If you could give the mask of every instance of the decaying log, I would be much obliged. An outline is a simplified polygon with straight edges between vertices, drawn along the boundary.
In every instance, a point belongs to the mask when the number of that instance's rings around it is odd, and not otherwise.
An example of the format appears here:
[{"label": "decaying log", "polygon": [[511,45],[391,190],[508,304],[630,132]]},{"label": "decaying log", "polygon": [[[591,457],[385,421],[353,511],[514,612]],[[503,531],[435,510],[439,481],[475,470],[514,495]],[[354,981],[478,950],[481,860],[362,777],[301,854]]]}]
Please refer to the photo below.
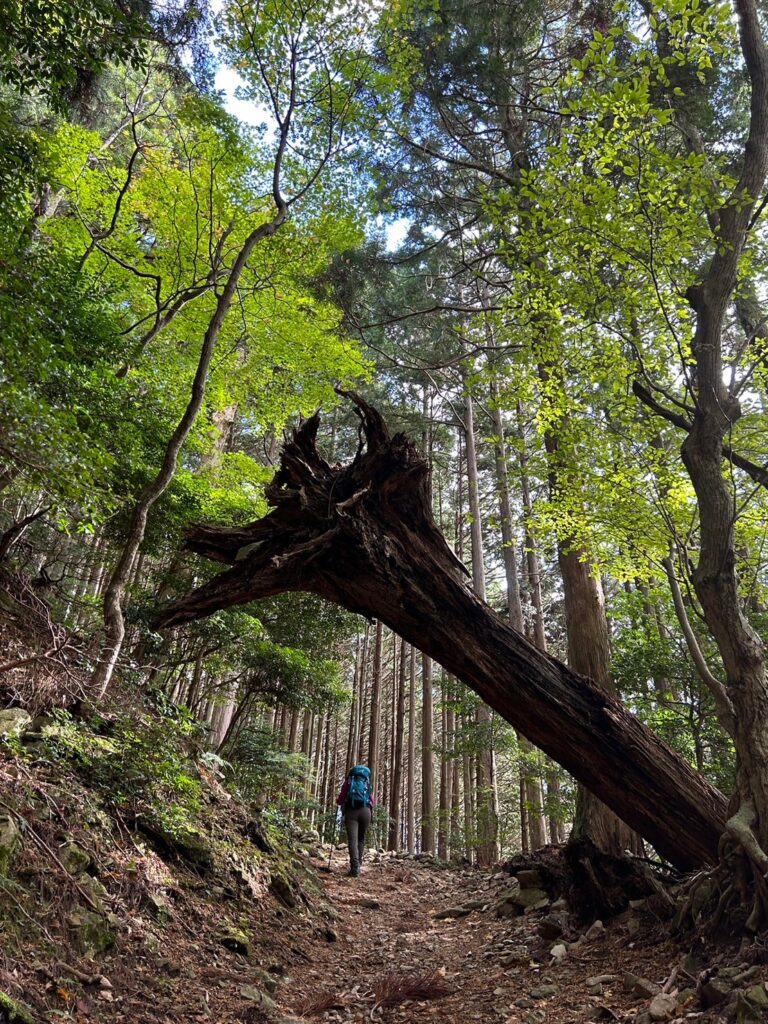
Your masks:
[{"label": "decaying log", "polygon": [[188,548],[233,567],[159,613],[156,624],[165,628],[200,618],[222,608],[287,591],[310,591],[365,616],[379,619],[472,688],[505,719],[585,785],[677,867],[687,869],[717,860],[718,841],[727,820],[725,798],[618,702],[555,659],[540,652],[471,592],[463,568],[435,525],[428,500],[428,468],[404,434],[390,437],[381,416],[357,395],[351,394],[366,438],[350,465],[330,467],[315,448],[319,417],[308,419],[283,450],[281,466],[266,494],[274,510],[249,526],[229,528],[194,526],[188,533]]}]

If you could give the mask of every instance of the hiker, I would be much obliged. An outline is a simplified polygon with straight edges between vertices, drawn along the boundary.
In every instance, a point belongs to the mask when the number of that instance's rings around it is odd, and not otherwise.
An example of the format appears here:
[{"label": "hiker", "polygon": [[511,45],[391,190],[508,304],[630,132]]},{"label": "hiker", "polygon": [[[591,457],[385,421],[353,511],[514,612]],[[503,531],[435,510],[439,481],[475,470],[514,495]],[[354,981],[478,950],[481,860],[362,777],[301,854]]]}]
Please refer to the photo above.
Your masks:
[{"label": "hiker", "polygon": [[363,765],[355,765],[349,772],[338,796],[337,803],[343,810],[345,827],[347,832],[350,863],[349,876],[358,877],[364,854],[366,833],[371,823],[375,799],[372,792],[370,769]]}]

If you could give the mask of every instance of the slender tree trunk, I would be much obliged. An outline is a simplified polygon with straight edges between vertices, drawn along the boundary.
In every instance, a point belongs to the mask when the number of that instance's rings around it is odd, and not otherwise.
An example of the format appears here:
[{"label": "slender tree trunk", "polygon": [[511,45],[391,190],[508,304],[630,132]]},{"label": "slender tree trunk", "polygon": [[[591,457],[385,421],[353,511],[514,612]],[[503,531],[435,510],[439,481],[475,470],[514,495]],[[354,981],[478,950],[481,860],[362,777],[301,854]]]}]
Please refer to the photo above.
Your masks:
[{"label": "slender tree trunk", "polygon": [[201,688],[204,666],[204,660],[202,652],[195,657],[193,674],[186,700],[187,706],[192,708],[197,701]]},{"label": "slender tree trunk", "polygon": [[[521,491],[525,528],[524,541],[528,584],[527,588],[532,611],[532,640],[541,651],[547,650],[545,631],[540,569],[537,543],[530,526],[533,519],[533,510],[527,466],[528,458],[521,406],[518,402],[518,435],[520,439],[520,469]],[[530,783],[530,756],[533,748],[524,737],[519,734],[521,761],[521,829],[525,827],[525,849],[535,849],[539,838],[538,824],[534,821],[532,837],[531,832],[532,821],[540,812],[536,802],[536,793]]]},{"label": "slender tree trunk", "polygon": [[365,672],[368,652],[369,624],[366,622],[362,643],[358,634],[356,646],[356,654],[355,669],[353,679],[353,697],[350,711],[346,763],[347,772],[356,762],[358,757],[357,753],[360,743],[361,723],[363,708],[363,698],[365,690]]},{"label": "slender tree trunk", "polygon": [[237,682],[232,681],[225,684],[223,699],[219,707],[215,730],[212,734],[210,740],[212,750],[219,751],[223,746],[228,735],[236,708]]},{"label": "slender tree trunk", "polygon": [[530,836],[528,820],[528,811],[526,790],[522,763],[519,770],[519,807],[521,842],[521,852],[527,855],[530,851]]},{"label": "slender tree trunk", "polygon": [[[492,712],[483,702],[477,706],[476,721],[480,735],[480,751],[477,761],[477,802],[479,843],[477,853],[478,865],[489,866],[499,859],[500,853],[497,840],[498,832],[498,816],[495,771],[495,757],[492,740]],[[465,386],[465,420],[464,424],[466,449],[468,501],[471,520],[470,527],[473,584],[475,592],[482,602],[486,599],[481,516],[475,437],[473,400],[469,391]]]},{"label": "slender tree trunk", "polygon": [[[466,856],[470,863],[476,863],[476,853],[477,839],[476,828],[477,822],[476,799],[477,788],[475,767],[476,763],[473,757],[467,755],[464,769],[468,787],[468,802],[464,805],[468,807],[469,814],[468,821],[470,825],[466,832],[467,838],[467,845]],[[469,717],[466,724],[469,725]]]},{"label": "slender tree trunk", "polygon": [[[318,716],[318,724],[313,763],[313,770],[314,776],[311,794],[313,803],[319,803],[322,790],[322,763],[323,751],[327,745],[330,726],[330,718],[328,713]],[[311,814],[311,820],[314,825],[316,819],[317,809],[313,806]]]},{"label": "slender tree trunk", "polygon": [[720,680],[715,677],[709,668],[689,620],[675,572],[671,557],[667,557],[663,561],[673,599],[674,608],[690,655],[700,678],[709,690],[713,698],[719,723],[728,735],[733,736],[735,727],[733,706],[725,687]]},{"label": "slender tree trunk", "polygon": [[[540,780],[535,765],[526,760],[525,796],[528,813],[529,841],[532,852],[542,847],[546,842],[544,824],[543,803]],[[524,749],[529,758],[536,756],[535,748],[525,739],[521,738]]]},{"label": "slender tree trunk", "polygon": [[[500,406],[496,384],[492,381],[490,387],[492,420],[494,429],[494,446],[496,475],[499,498],[501,528],[510,625],[520,633],[524,635],[524,622],[516,558],[516,542],[509,485],[508,464],[505,426]],[[517,735],[521,754],[520,762],[521,810],[521,828],[525,825],[527,832],[523,846],[524,851],[537,849],[544,845],[543,814],[540,786],[537,776],[532,770],[533,748],[523,736]]]},{"label": "slender tree trunk", "polygon": [[373,649],[370,642],[366,645],[366,654],[364,667],[363,686],[360,697],[358,749],[353,760],[354,764],[361,764],[365,762],[366,752],[368,746],[369,736],[368,726],[370,721],[371,689],[369,682],[372,676]]},{"label": "slender tree trunk", "polygon": [[491,411],[494,434],[494,449],[502,544],[507,590],[509,624],[520,633],[524,634],[524,623],[520,592],[516,555],[516,543],[514,520],[510,493],[505,424],[499,402],[498,390],[494,380],[490,384]]},{"label": "slender tree trunk", "polygon": [[546,652],[547,648],[544,624],[544,618],[540,568],[538,556],[538,546],[531,528],[533,520],[533,508],[528,471],[529,458],[524,426],[523,406],[518,402],[517,412],[518,422],[519,455],[521,490],[523,509],[524,535],[524,543],[526,554],[527,588],[533,614],[533,641],[540,650]]},{"label": "slender tree trunk", "polygon": [[339,713],[337,709],[334,716],[333,739],[331,745],[330,758],[326,766],[325,779],[325,794],[323,802],[324,815],[323,820],[323,828],[321,832],[321,839],[325,842],[334,831],[335,817],[335,809],[336,783],[339,773]]},{"label": "slender tree trunk", "polygon": [[402,723],[398,721],[400,669],[402,651],[401,642],[396,635],[391,634],[392,668],[390,679],[390,708],[389,713],[386,717],[386,726],[388,734],[388,747],[387,766],[389,774],[389,788],[387,794],[387,806],[391,808],[396,800],[393,787],[395,768],[398,733]]},{"label": "slender tree trunk", "polygon": [[[454,708],[449,704],[446,709],[445,723],[446,727],[446,784],[445,811],[446,859],[450,859],[455,854],[458,838],[453,829],[454,821],[453,809],[455,796],[453,787],[455,772],[456,718]],[[454,681],[449,679],[449,683],[453,689]]]},{"label": "slender tree trunk", "polygon": [[[153,480],[144,488],[132,510],[124,546],[110,577],[104,595],[104,635],[92,681],[97,697],[103,696],[111,680],[122,646],[125,635],[123,604],[131,569],[144,539],[149,513],[159,498],[164,494],[175,475],[179,454],[193,427],[204,401],[209,369],[222,327],[237,294],[237,287],[248,260],[257,245],[274,234],[285,221],[288,208],[275,188],[276,215],[252,231],[244,243],[234,262],[228,278],[219,294],[215,309],[204,336],[188,404],[166,446],[161,466]],[[275,167],[278,176],[282,149]]]},{"label": "slender tree trunk", "polygon": [[383,626],[382,621],[376,621],[374,648],[371,704],[369,720],[370,724],[368,747],[368,763],[371,773],[371,781],[373,792],[381,796],[378,792],[378,773],[380,732],[380,711],[382,676],[382,660]]},{"label": "slender tree trunk", "polygon": [[442,860],[448,860],[448,838],[447,834],[448,818],[450,803],[448,797],[448,738],[447,711],[443,691],[443,687],[441,684],[441,705],[440,768],[439,808],[437,847],[438,857]]},{"label": "slender tree trunk", "polygon": [[315,712],[307,711],[305,713],[302,731],[302,740],[301,751],[307,758],[311,762],[316,722],[318,716]]},{"label": "slender tree trunk", "polygon": [[[390,812],[389,850],[399,851],[400,847],[402,802],[403,759],[406,679],[407,662],[406,655],[406,641],[401,638],[399,648],[399,669],[397,676],[396,695],[397,695],[395,716],[392,725],[395,737],[392,776]],[[393,671],[393,685],[396,679]]]},{"label": "slender tree trunk", "polygon": [[548,819],[550,840],[551,844],[558,844],[562,842],[563,838],[563,832],[561,824],[554,808],[560,803],[560,796],[561,790],[560,781],[555,771],[549,771],[547,774],[547,803],[549,807]]},{"label": "slender tree trunk", "polygon": [[462,858],[463,842],[461,831],[461,771],[460,760],[456,750],[455,741],[452,762],[451,809],[450,817],[451,855],[454,860],[458,860]]},{"label": "slender tree trunk", "polygon": [[[435,852],[434,805],[434,725],[433,672],[432,659],[427,655],[422,655],[421,789],[421,852],[431,853]],[[432,435],[430,426],[431,420],[431,399],[429,390],[425,386],[423,394],[423,412],[424,430],[422,436],[422,452],[430,471],[426,484],[426,497],[431,509],[433,500],[432,487]]]},{"label": "slender tree trunk", "polygon": [[247,722],[252,718],[254,703],[253,695],[247,692],[242,700],[236,705],[218,749],[218,753],[226,748],[234,738],[235,739]]},{"label": "slender tree trunk", "polygon": [[431,853],[435,852],[434,805],[434,724],[432,659],[427,655],[422,655],[422,807],[421,846],[422,852]]},{"label": "slender tree trunk", "polygon": [[298,749],[297,744],[299,723],[301,718],[301,712],[297,709],[290,710],[290,724],[288,732],[287,747],[291,753],[296,753]]},{"label": "slender tree trunk", "polygon": [[416,850],[416,716],[416,653],[415,649],[411,644],[409,662],[409,696],[407,790],[406,802],[407,806],[407,849],[409,854],[414,854]]}]

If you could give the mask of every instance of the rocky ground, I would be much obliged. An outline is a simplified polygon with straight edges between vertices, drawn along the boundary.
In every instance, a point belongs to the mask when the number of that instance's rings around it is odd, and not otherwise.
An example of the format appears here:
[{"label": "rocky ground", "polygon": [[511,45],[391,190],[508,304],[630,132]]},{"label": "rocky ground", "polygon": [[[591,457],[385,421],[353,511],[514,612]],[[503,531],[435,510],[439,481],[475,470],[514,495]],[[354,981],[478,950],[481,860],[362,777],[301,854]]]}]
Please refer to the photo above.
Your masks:
[{"label": "rocky ground", "polygon": [[756,941],[739,953],[727,948],[705,950],[697,938],[694,953],[671,942],[669,924],[651,900],[640,900],[609,922],[587,920],[579,928],[552,886],[548,865],[562,861],[554,850],[534,865],[510,865],[493,873],[379,852],[370,856],[359,879],[347,877],[344,853],[319,849],[316,835],[265,831],[202,764],[197,769],[201,800],[194,831],[164,835],[157,820],[138,816],[132,824],[66,760],[50,760],[56,745],[22,722],[18,738],[0,750],[0,1024],[194,1024],[297,1024],[313,1022],[544,1024],[599,1021],[768,1021],[768,950]]},{"label": "rocky ground", "polygon": [[[132,912],[106,914],[116,940],[107,949],[79,948],[93,913],[80,903],[65,916],[57,954],[32,926],[15,955],[3,950],[0,988],[29,1009],[28,1019],[0,1009],[0,1022],[46,1022],[169,1024],[210,1021],[220,1024],[300,1024],[305,1021],[364,1022],[428,1021],[441,1024],[475,1021],[490,1024],[559,1024],[595,1021],[758,1021],[768,1019],[767,968],[731,958],[718,969],[710,955],[707,968],[670,941],[666,926],[641,906],[604,926],[596,921],[583,931],[570,927],[563,903],[549,902],[529,872],[522,887],[504,871],[489,875],[470,868],[444,868],[428,862],[380,856],[367,864],[360,879],[347,878],[340,851],[330,873],[320,873],[323,890],[315,889],[311,872],[295,876],[291,885],[267,885],[249,897],[233,875],[200,878],[177,863],[170,868],[144,851],[141,870],[157,884]],[[62,864],[75,869],[75,845],[60,849]],[[117,903],[102,894],[103,907]]]},{"label": "rocky ground", "polygon": [[[73,666],[50,667],[43,659],[26,680],[27,692],[13,691],[13,706],[0,711],[0,1024],[284,1024],[432,1022],[439,1024],[560,1024],[597,1021],[768,1022],[768,937],[759,937],[744,947],[705,945],[701,937],[716,889],[697,888],[696,930],[679,946],[670,939],[669,907],[642,899],[604,925],[585,910],[578,928],[553,881],[564,863],[557,850],[492,873],[398,855],[372,854],[358,879],[346,877],[345,855],[318,847],[317,834],[298,834],[277,814],[263,816],[233,795],[173,717],[160,718],[154,705],[143,712],[140,693],[131,691],[88,721],[45,711],[72,703]],[[17,625],[4,625],[0,600],[0,645],[26,663],[30,608],[22,608]],[[40,601],[42,650],[50,623]]]},{"label": "rocky ground", "polygon": [[655,919],[647,904],[639,904],[604,927],[598,920],[583,930],[571,928],[563,901],[551,903],[539,887],[536,872],[521,872],[518,882],[503,871],[489,875],[470,868],[441,870],[423,861],[382,857],[366,866],[360,879],[346,877],[340,854],[334,872],[325,876],[325,889],[339,916],[335,928],[339,941],[316,947],[311,963],[296,966],[280,997],[305,1019],[335,1021],[429,1021],[441,1024],[469,1021],[529,1024],[601,1021],[768,1020],[767,969],[744,961],[719,965],[685,954],[669,940],[667,925]]}]

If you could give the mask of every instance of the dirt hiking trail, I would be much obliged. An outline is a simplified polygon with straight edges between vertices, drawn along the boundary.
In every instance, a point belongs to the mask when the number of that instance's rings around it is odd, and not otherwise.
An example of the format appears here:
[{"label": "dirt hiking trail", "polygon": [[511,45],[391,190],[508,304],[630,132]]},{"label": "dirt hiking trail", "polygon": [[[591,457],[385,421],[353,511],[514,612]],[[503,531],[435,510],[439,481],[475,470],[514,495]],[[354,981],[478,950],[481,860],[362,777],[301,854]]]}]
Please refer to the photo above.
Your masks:
[{"label": "dirt hiking trail", "polygon": [[[346,857],[341,850],[333,858],[332,872],[321,874],[327,897],[338,914],[333,930],[337,939],[314,948],[311,963],[291,967],[291,979],[281,991],[281,1004],[302,1019],[359,1022],[429,1021],[438,1024],[459,1024],[464,1021],[533,1024],[635,1019],[670,972],[670,964],[680,957],[659,922],[640,920],[638,912],[631,912],[603,927],[594,923],[580,943],[559,960],[550,951],[564,945],[556,936],[558,919],[567,919],[561,907],[543,904],[518,916],[498,916],[521,911],[508,902],[516,893],[526,903],[526,895],[506,873],[489,874],[470,868],[442,868],[411,859],[382,858],[366,862],[360,878],[346,877]],[[566,929],[565,938],[572,943],[581,933]]]}]

